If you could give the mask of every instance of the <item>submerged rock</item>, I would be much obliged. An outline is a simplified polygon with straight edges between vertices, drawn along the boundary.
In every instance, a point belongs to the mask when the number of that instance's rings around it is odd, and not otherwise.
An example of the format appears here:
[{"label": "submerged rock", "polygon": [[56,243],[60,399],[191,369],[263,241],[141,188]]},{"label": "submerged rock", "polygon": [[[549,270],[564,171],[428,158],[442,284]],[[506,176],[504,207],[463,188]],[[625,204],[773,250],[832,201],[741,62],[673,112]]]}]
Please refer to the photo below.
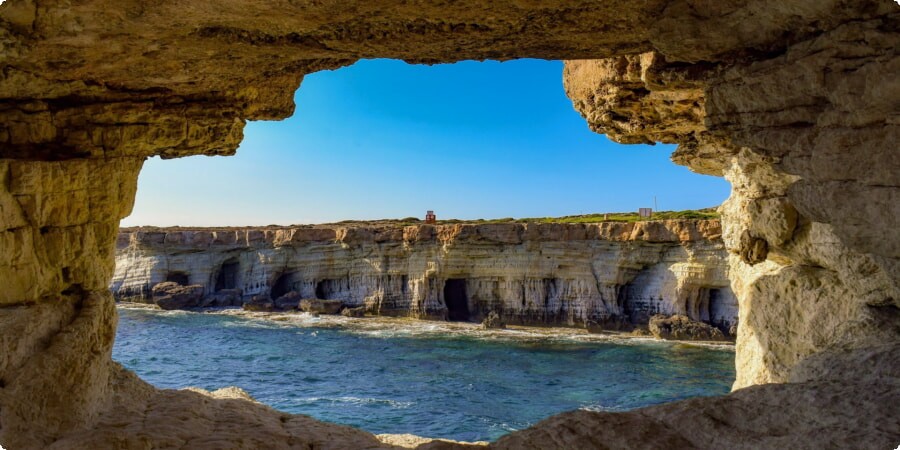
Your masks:
[{"label": "submerged rock", "polygon": [[505,329],[506,325],[503,321],[500,315],[495,311],[490,311],[485,317],[482,322],[482,328],[487,329]]},{"label": "submerged rock", "polygon": [[163,282],[155,285],[152,289],[152,301],[162,309],[169,310],[198,307],[203,299],[203,286],[199,285],[192,285],[184,286],[174,282]]},{"label": "submerged rock", "polygon": [[710,340],[717,341],[726,339],[722,331],[708,324],[692,320],[686,316],[680,315],[667,316],[658,314],[651,317],[649,323],[649,331],[655,337],[660,339],[681,340],[689,340],[706,341]]},{"label": "submerged rock", "polygon": [[366,310],[365,306],[360,306],[358,307],[350,308],[346,308],[341,311],[341,315],[348,317],[364,317]]},{"label": "submerged rock", "polygon": [[325,314],[338,314],[340,311],[343,305],[342,301],[338,300],[305,299],[299,301],[299,305],[300,309],[305,312]]}]

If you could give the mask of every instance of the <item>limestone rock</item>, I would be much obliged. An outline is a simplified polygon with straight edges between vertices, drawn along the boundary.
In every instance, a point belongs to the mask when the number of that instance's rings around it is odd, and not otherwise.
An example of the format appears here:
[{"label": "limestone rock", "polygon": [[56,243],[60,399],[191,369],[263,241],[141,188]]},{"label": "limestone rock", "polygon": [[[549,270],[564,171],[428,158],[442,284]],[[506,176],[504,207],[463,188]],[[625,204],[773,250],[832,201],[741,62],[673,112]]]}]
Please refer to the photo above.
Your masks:
[{"label": "limestone rock", "polygon": [[[452,306],[466,309],[470,317],[483,317],[492,311],[501,311],[501,321],[508,324],[577,326],[597,330],[629,330],[635,325],[645,325],[653,313],[682,314],[726,328],[737,320],[736,299],[730,289],[728,259],[721,237],[721,226],[717,220],[669,220],[631,223],[565,224],[473,224],[396,226],[359,224],[335,226],[221,229],[124,229],[117,241],[116,270],[111,287],[117,298],[134,299],[150,284],[176,273],[202,281],[207,296],[218,296],[228,282],[245,298],[290,290],[305,298],[327,298],[341,301],[347,307],[364,307],[372,314],[444,319]],[[463,284],[461,301],[453,305],[446,289],[453,279]],[[385,261],[384,266],[366,263],[373,256]]]},{"label": "limestone rock", "polygon": [[682,315],[667,316],[663,315],[654,315],[649,322],[649,331],[655,337],[661,339],[707,341],[721,341],[725,340],[725,336],[722,331],[705,323],[694,321],[687,317]]},{"label": "limestone rock", "polygon": [[745,230],[741,237],[739,252],[742,260],[746,263],[752,265],[760,263],[766,260],[768,253],[768,244],[766,240],[761,238],[755,237],[748,231]]},{"label": "limestone rock", "polygon": [[299,301],[299,309],[305,312],[320,314],[338,314],[341,310],[343,303],[339,300],[304,299]]},{"label": "limestone rock", "polygon": [[275,311],[276,307],[274,302],[266,296],[255,296],[249,301],[244,303],[242,307],[243,309],[248,311],[265,312],[270,312]]},{"label": "limestone rock", "polygon": [[341,310],[341,315],[348,317],[360,318],[365,316],[366,312],[365,306],[361,306],[359,307],[345,308]]},{"label": "limestone rock", "polygon": [[506,329],[506,324],[502,320],[501,316],[495,311],[491,311],[486,315],[481,324],[482,328],[487,329]]},{"label": "limestone rock", "polygon": [[276,309],[283,310],[297,310],[299,307],[299,303],[302,297],[298,292],[292,291],[281,296],[274,300],[274,305]]},{"label": "limestone rock", "polygon": [[221,289],[213,294],[207,295],[206,299],[209,303],[210,306],[218,307],[241,306],[243,305],[242,297],[242,293],[240,289]]},{"label": "limestone rock", "polygon": [[[294,113],[293,96],[304,74],[348,65],[361,58],[393,58],[428,64],[469,59],[568,58],[563,79],[569,96],[590,127],[621,142],[671,142],[679,145],[672,159],[698,172],[727,177],[733,193],[722,207],[721,237],[728,254],[732,298],[740,302],[735,389],[762,383],[725,397],[697,399],[625,413],[572,412],[503,438],[496,448],[689,447],[760,448],[894,448],[900,435],[896,376],[859,371],[873,361],[897,374],[897,358],[857,359],[876,344],[896,344],[900,300],[900,160],[897,156],[898,57],[897,4],[892,0],[656,2],[517,1],[241,2],[147,2],[8,0],[0,5],[0,283],[0,441],[6,448],[197,448],[258,447],[375,448],[386,445],[361,431],[278,413],[243,399],[216,399],[201,393],[152,389],[111,361],[116,312],[107,288],[113,275],[117,226],[132,208],[140,167],[147,157],[234,153],[247,120],[278,119]],[[705,274],[687,249],[649,250],[635,241],[660,247],[654,231],[620,224],[596,227],[460,228],[441,230],[426,226],[402,230],[403,242],[434,246],[424,252],[440,253],[445,243],[470,239],[472,255],[480,245],[539,246],[548,253],[569,251],[568,241],[595,238],[605,257],[583,256],[576,275],[518,254],[516,264],[536,264],[535,279],[507,282],[500,264],[495,274],[465,284],[471,298],[493,290],[526,294],[500,297],[516,321],[569,320],[580,323],[615,323],[619,291],[639,308],[629,315],[644,317],[657,309],[702,311]],[[345,278],[331,274],[321,289],[349,299],[358,285],[374,287],[351,302],[379,313],[446,314],[440,283],[480,266],[451,256],[435,269],[424,255],[411,258],[413,270],[372,276],[360,269]],[[292,230],[200,230],[191,236],[147,233],[146,240],[168,245],[229,246],[241,241],[255,250],[272,241],[298,247],[330,239],[358,253],[395,238],[397,231],[348,232],[338,239],[334,229],[301,228]],[[134,275],[118,274],[117,297],[149,301],[152,286],[167,279],[154,262]],[[266,275],[248,270],[243,287],[248,298],[270,288]],[[670,303],[652,300],[671,289],[685,297]],[[785,384],[802,368],[801,382]],[[655,287],[642,289],[643,280],[657,280]]]},{"label": "limestone rock", "polygon": [[153,285],[152,292],[152,297],[154,302],[161,308],[167,310],[192,308],[201,306],[201,302],[203,298],[203,286],[199,285],[193,285],[183,286],[173,282],[164,282]]}]

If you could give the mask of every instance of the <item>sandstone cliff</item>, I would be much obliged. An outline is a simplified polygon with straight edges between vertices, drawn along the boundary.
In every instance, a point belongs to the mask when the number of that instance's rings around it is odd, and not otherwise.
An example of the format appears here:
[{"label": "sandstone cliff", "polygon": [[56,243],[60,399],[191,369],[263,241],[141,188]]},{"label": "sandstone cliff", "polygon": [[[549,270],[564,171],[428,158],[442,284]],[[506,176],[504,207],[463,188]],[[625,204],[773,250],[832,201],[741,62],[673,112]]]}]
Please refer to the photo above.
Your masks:
[{"label": "sandstone cliff", "polygon": [[729,287],[727,258],[718,221],[669,220],[656,222],[581,224],[474,224],[365,227],[288,227],[279,229],[159,230],[124,229],[118,236],[117,265],[110,288],[119,300],[149,301],[152,287],[167,280],[202,286],[209,299],[205,304],[224,306],[220,292],[237,289],[241,294],[238,305],[257,295],[276,299],[292,291],[304,298],[337,299],[349,307],[364,306],[370,313],[456,320],[481,320],[489,311],[497,311],[506,323],[575,326],[601,329],[627,329],[634,325],[644,325],[652,314],[685,314],[692,319],[712,323],[727,332],[737,319],[737,303]]}]

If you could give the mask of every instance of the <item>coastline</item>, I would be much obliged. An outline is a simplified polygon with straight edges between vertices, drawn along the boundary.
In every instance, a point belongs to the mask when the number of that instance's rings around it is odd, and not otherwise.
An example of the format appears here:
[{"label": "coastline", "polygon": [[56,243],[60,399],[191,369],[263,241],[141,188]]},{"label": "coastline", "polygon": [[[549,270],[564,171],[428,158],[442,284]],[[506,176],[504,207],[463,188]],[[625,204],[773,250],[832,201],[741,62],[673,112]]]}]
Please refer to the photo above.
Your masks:
[{"label": "coastline", "polygon": [[164,310],[153,304],[129,302],[116,303],[117,309],[148,310],[167,315],[196,314],[218,314],[257,322],[262,326],[273,326],[334,329],[372,338],[462,338],[506,342],[513,344],[567,344],[606,343],[623,345],[654,344],[699,347],[735,352],[734,341],[699,341],[658,339],[652,336],[638,335],[620,331],[608,331],[592,332],[584,328],[551,326],[507,325],[507,329],[484,329],[480,324],[472,322],[459,322],[387,316],[368,316],[357,318],[338,315],[315,315],[303,312],[269,312],[249,311],[235,307],[200,308],[189,310]]}]

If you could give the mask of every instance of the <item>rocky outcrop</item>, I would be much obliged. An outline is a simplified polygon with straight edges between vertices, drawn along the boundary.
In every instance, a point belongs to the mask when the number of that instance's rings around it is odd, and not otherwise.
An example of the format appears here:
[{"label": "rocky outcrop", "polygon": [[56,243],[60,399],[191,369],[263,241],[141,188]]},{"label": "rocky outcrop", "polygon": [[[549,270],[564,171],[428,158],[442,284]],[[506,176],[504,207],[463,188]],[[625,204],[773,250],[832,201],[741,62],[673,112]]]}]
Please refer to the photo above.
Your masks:
[{"label": "rocky outcrop", "polygon": [[339,300],[304,299],[300,300],[299,307],[301,311],[318,314],[337,314],[342,310],[343,302]]},{"label": "rocky outcrop", "polygon": [[274,307],[282,311],[295,310],[299,309],[302,298],[300,294],[295,291],[291,291],[273,300]]},{"label": "rocky outcrop", "polygon": [[720,341],[725,340],[725,335],[721,330],[704,323],[693,320],[686,316],[682,315],[664,316],[666,315],[655,315],[650,318],[648,328],[651,334],[658,339],[677,340],[712,341]]},{"label": "rocky outcrop", "polygon": [[483,329],[505,329],[506,325],[503,321],[502,317],[495,311],[490,311],[484,318],[481,324]]},{"label": "rocky outcrop", "polygon": [[272,312],[276,310],[276,306],[274,301],[267,297],[259,296],[254,296],[247,302],[243,303],[242,307],[244,310],[258,312]]},{"label": "rocky outcrop", "polygon": [[363,306],[359,306],[361,307],[345,308],[341,311],[341,315],[347,317],[354,317],[356,318],[365,317],[366,313],[366,308]]},{"label": "rocky outcrop", "polygon": [[183,286],[173,282],[162,282],[153,286],[151,293],[152,302],[161,308],[167,310],[182,309],[193,308],[203,306],[204,292],[203,286],[195,285]]},{"label": "rocky outcrop", "polygon": [[[497,2],[351,1],[179,2],[8,0],[0,5],[0,352],[0,443],[7,448],[208,447],[238,446],[368,448],[383,445],[369,434],[263,409],[246,400],[221,401],[201,393],[154,390],[128,375],[110,359],[116,321],[110,286],[118,221],[130,212],[141,162],[152,155],[232,154],[240,142],[245,120],[280,119],[292,114],[294,93],[304,74],[347,65],[361,58],[394,58],[427,63],[526,57],[568,60],[564,77],[567,93],[593,129],[622,142],[670,142],[680,144],[672,159],[698,172],[727,177],[734,189],[723,209],[723,241],[729,253],[732,289],[739,300],[736,389],[759,384],[726,397],[699,399],[627,413],[564,415],[509,437],[497,446],[578,447],[619,444],[624,447],[828,447],[893,448],[897,441],[897,352],[900,299],[900,242],[895,221],[900,215],[900,159],[896,158],[900,7],[891,0],[827,1],[820,0],[587,2],[577,0]],[[172,427],[172,417],[191,410],[184,425]]]},{"label": "rocky outcrop", "polygon": [[203,286],[206,295],[215,297],[223,289],[239,289],[248,301],[253,295],[278,299],[292,292],[296,297],[337,300],[348,307],[363,307],[374,314],[477,321],[494,310],[504,323],[534,325],[560,325],[602,329],[626,329],[645,324],[653,314],[680,314],[715,325],[725,331],[736,323],[736,301],[729,288],[727,253],[720,239],[720,224],[714,220],[672,220],[634,223],[608,222],[596,224],[478,224],[398,226],[316,226],[255,229],[126,229],[120,233],[117,246],[117,268],[110,288],[119,300],[146,301],[145,292],[157,283],[177,275]]}]

